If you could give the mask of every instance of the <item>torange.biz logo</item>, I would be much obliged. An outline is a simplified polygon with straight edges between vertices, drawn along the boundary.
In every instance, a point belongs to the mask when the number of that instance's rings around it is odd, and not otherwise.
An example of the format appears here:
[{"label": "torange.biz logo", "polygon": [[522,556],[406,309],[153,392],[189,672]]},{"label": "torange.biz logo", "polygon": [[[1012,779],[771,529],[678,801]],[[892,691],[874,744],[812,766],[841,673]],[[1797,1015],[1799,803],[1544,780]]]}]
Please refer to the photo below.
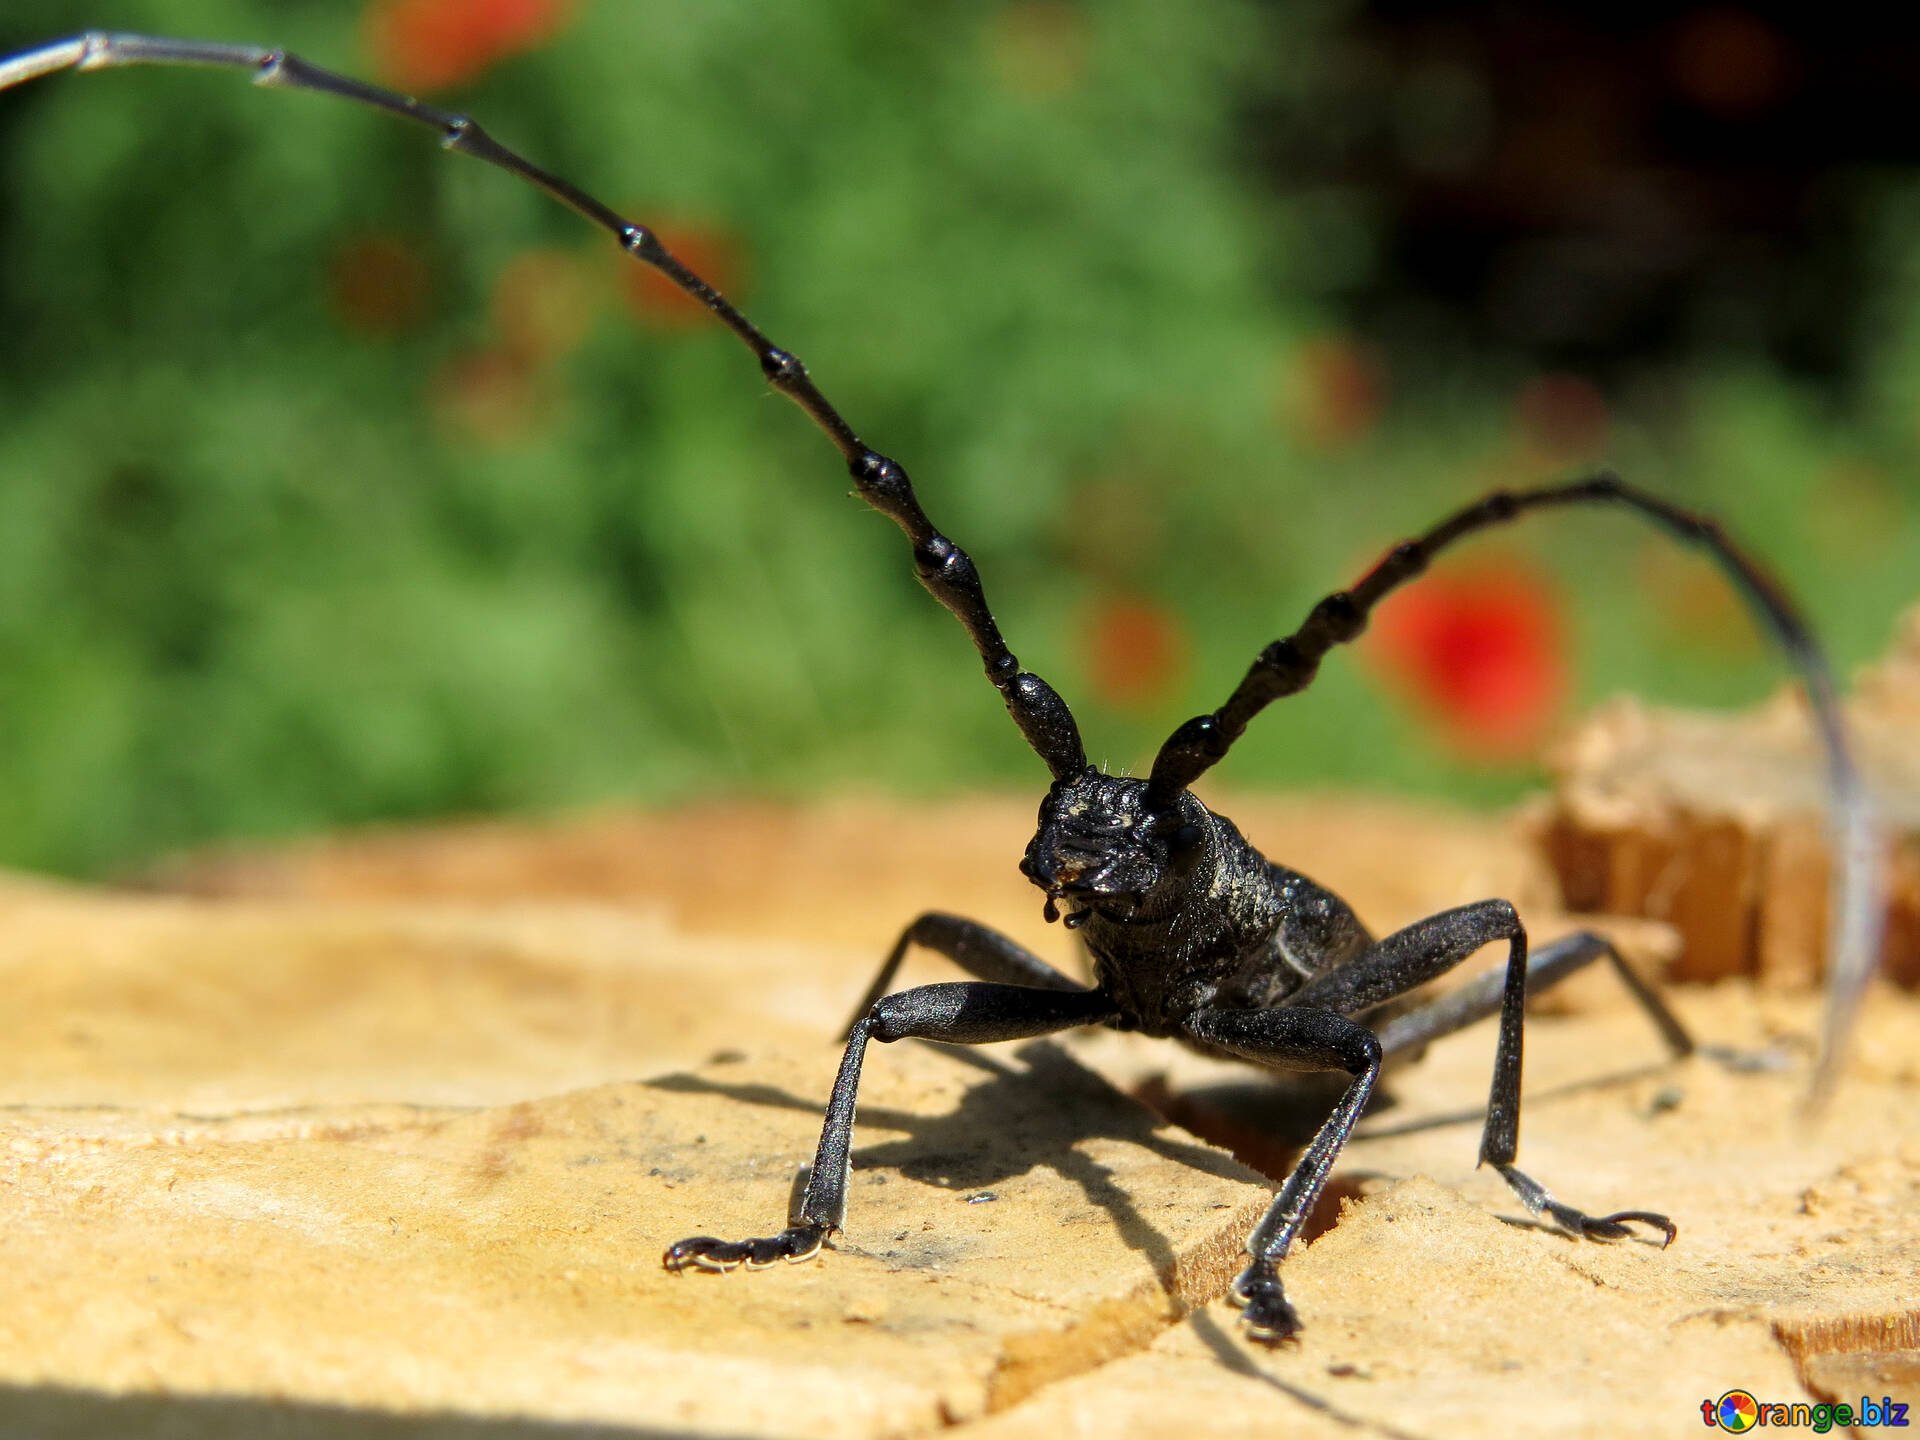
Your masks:
[{"label": "torange.biz logo", "polygon": [[1703,1424],[1733,1433],[1744,1433],[1757,1427],[1810,1428],[1821,1435],[1835,1429],[1909,1426],[1908,1405],[1885,1396],[1877,1401],[1863,1395],[1856,1406],[1848,1403],[1762,1402],[1745,1390],[1729,1390],[1717,1400],[1703,1400],[1700,1406]]}]

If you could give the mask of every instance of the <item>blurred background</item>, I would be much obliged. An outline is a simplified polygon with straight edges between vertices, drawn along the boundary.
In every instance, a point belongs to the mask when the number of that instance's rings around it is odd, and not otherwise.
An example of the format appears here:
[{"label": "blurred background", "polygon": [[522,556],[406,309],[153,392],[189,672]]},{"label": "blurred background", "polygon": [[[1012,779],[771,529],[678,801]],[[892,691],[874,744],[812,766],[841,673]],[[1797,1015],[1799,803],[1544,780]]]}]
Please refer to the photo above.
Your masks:
[{"label": "blurred background", "polygon": [[[939,3],[596,0],[7,0],[0,49],[98,25],[276,45],[473,113],[504,140],[645,222],[801,357],[857,429],[908,466],[935,521],[973,551],[1010,644],[1074,703],[1094,759],[1138,768],[1174,723],[1221,700],[1258,649],[1396,540],[1491,487],[1571,476],[1598,463],[1726,521],[1802,598],[1843,674],[1878,652],[1920,575],[1920,137],[1907,116],[1920,66],[1920,21],[1789,5],[1015,0]],[[0,863],[100,874],[209,839],[260,839],[379,820],[741,793],[931,792],[1043,782],[957,626],[919,591],[897,532],[854,500],[834,452],[731,338],[565,210],[409,126],[320,97],[257,92],[235,73],[138,70],[47,79],[0,96]],[[1577,708],[1617,689],[1698,705],[1757,700],[1784,672],[1713,568],[1633,518],[1588,510],[1479,540],[1387,605],[1365,643],[1259,722],[1218,775],[1229,786],[1359,786],[1499,802],[1538,782],[1541,748]]]}]

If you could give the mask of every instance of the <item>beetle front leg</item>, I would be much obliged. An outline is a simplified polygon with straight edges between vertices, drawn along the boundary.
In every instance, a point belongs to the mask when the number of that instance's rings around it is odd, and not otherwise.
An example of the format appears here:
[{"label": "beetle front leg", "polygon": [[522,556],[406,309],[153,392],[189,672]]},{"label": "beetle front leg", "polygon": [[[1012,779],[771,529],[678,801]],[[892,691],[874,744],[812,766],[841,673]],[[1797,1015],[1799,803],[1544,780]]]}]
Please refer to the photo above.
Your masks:
[{"label": "beetle front leg", "polygon": [[948,982],[923,986],[881,999],[854,1024],[827,1106],[821,1137],[809,1180],[787,1228],[773,1236],[728,1242],[709,1236],[689,1237],[668,1247],[662,1261],[668,1270],[761,1268],[782,1259],[797,1261],[812,1257],[844,1224],[856,1097],[867,1042],[922,1038],[961,1045],[1031,1038],[1108,1020],[1118,1013],[1113,1001],[1098,991],[1062,991],[980,982]]},{"label": "beetle front leg", "polygon": [[1089,988],[1058,971],[1016,941],[976,921],[940,912],[924,912],[902,931],[841,1034],[850,1038],[855,1025],[889,989],[910,947],[917,945],[947,958],[967,974],[981,980],[1024,987],[1077,992]]}]

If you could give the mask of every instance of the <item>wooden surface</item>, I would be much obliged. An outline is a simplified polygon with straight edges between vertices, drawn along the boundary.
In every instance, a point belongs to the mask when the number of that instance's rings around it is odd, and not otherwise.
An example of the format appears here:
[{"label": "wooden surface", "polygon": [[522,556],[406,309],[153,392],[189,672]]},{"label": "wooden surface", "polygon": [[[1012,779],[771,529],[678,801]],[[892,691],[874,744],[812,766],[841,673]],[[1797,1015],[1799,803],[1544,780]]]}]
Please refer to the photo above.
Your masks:
[{"label": "wooden surface", "polygon": [[[1065,938],[1014,871],[1033,808],[1028,798],[896,811],[876,801],[794,813],[753,807],[538,827],[455,827],[177,867],[192,895],[116,895],[25,884],[0,889],[0,1265],[0,1435],[853,1435],[1413,1435],[1697,1433],[1700,1401],[1740,1386],[1767,1400],[1850,1399],[1865,1384],[1920,1402],[1920,1003],[1891,988],[1875,993],[1832,1114],[1815,1130],[1795,1118],[1815,1000],[1740,984],[1686,990],[1679,1004],[1704,1038],[1797,1056],[1787,1073],[1735,1076],[1704,1060],[1668,1065],[1647,1025],[1595,974],[1530,1025],[1522,1164],[1577,1204],[1665,1209],[1682,1227],[1676,1246],[1582,1244],[1531,1225],[1499,1181],[1473,1168],[1493,1038],[1485,1027],[1450,1039],[1392,1081],[1395,1103],[1368,1116],[1286,1281],[1308,1327],[1298,1345],[1251,1348],[1219,1294],[1270,1188],[1260,1175],[1140,1103],[1143,1096],[1272,1170],[1301,1114],[1274,1091],[1160,1045],[1106,1034],[964,1052],[906,1043],[869,1056],[847,1236],[819,1261],[755,1274],[667,1276],[658,1251],[688,1232],[763,1233],[779,1224],[836,1061],[831,1038],[898,926],[927,905],[970,910],[1065,958]],[[1488,893],[1510,893],[1548,930],[1551,887],[1503,823],[1325,799],[1230,806],[1258,843],[1350,893],[1377,928]]]},{"label": "wooden surface", "polygon": [[[1816,980],[1827,924],[1826,768],[1801,696],[1789,692],[1744,715],[1657,710],[1625,697],[1602,707],[1557,748],[1555,794],[1533,809],[1531,821],[1569,906],[1671,923],[1682,940],[1675,977],[1699,981],[1746,975],[1771,988],[1801,988]],[[1920,986],[1920,606],[1903,616],[1888,655],[1860,676],[1846,704],[1854,758],[1868,784],[1887,844],[1882,972],[1909,987]]]}]

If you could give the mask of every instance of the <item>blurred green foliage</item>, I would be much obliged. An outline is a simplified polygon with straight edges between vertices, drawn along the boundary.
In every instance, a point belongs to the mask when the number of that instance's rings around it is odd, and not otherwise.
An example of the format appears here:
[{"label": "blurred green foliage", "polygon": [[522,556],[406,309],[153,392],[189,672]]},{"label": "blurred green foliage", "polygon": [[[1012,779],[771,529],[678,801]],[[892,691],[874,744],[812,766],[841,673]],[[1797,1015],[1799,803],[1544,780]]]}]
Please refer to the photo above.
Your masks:
[{"label": "blurred green foliage", "polygon": [[[832,450],[720,329],[635,313],[615,247],[543,197],[391,120],[315,96],[258,93],[234,73],[138,70],[44,80],[0,100],[0,860],[92,872],[214,837],[261,837],[380,819],[712,793],[1041,783],[958,627],[918,592],[899,536],[853,499]],[[860,432],[909,466],[931,515],[975,554],[1010,643],[1076,704],[1093,758],[1138,767],[1177,720],[1218,702],[1259,647],[1396,537],[1491,486],[1563,474],[1584,459],[1515,429],[1527,364],[1374,356],[1343,331],[1333,294],[1372,265],[1365,198],[1262,173],[1254,128],[1309,124],[1340,8],[1214,0],[1055,4],[585,0],[548,43],[434,99],[472,110],[495,134],[637,218],[713,240],[755,321],[798,353]],[[1882,321],[1868,389],[1840,408],[1737,353],[1611,398],[1605,456],[1647,486],[1726,516],[1802,595],[1844,669],[1876,652],[1920,571],[1912,398],[1920,389],[1920,187],[1870,176],[1851,194],[1883,219]],[[1694,702],[1755,698],[1781,670],[1732,612],[1692,604],[1686,561],[1656,559],[1632,520],[1558,516],[1496,544],[1566,582],[1581,695],[1627,687]],[[1434,730],[1349,656],[1307,696],[1267,715],[1220,774],[1228,784],[1364,784],[1502,797],[1528,776],[1449,758]],[[7,49],[93,24],[284,45],[348,73],[377,74],[355,9],[239,0],[10,0],[0,28]],[[1164,617],[1167,682],[1138,695],[1101,677],[1097,631],[1119,603]],[[1356,424],[1327,428],[1315,408],[1358,387]],[[1391,372],[1382,401],[1369,398],[1368,363]]]}]

